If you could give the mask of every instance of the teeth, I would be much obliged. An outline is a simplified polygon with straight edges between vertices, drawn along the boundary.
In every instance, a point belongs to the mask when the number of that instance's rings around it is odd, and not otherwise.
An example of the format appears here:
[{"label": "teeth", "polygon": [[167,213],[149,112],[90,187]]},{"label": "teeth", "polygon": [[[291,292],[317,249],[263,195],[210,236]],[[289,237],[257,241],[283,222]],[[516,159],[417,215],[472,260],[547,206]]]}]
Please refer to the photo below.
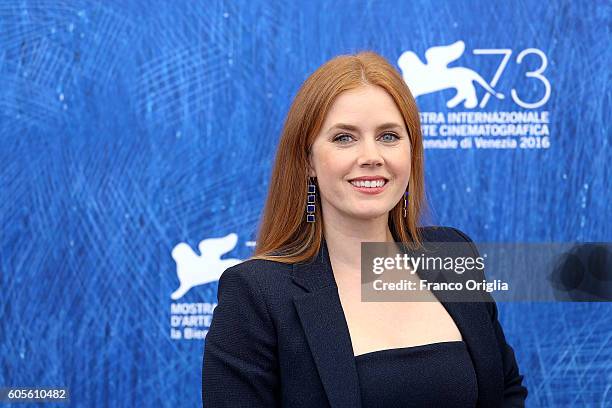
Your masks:
[{"label": "teeth", "polygon": [[351,181],[351,184],[358,187],[366,187],[370,188],[375,187],[381,187],[385,184],[385,180],[375,180],[371,181]]}]

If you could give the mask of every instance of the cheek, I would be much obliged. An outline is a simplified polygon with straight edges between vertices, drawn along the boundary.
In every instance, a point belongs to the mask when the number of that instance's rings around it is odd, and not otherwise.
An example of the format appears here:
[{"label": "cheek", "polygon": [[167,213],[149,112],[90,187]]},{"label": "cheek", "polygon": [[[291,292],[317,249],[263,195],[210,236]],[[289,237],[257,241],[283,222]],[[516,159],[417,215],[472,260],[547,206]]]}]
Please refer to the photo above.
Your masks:
[{"label": "cheek", "polygon": [[411,167],[410,156],[404,153],[396,155],[393,159],[388,161],[389,166],[392,170],[396,177],[403,179],[404,178],[409,178],[411,173]]},{"label": "cheek", "polygon": [[342,154],[333,154],[333,152],[329,152],[329,154],[327,154],[323,157],[321,157],[320,166],[320,170],[324,173],[326,178],[333,179],[342,178],[349,174],[351,169],[351,158],[344,157]]}]

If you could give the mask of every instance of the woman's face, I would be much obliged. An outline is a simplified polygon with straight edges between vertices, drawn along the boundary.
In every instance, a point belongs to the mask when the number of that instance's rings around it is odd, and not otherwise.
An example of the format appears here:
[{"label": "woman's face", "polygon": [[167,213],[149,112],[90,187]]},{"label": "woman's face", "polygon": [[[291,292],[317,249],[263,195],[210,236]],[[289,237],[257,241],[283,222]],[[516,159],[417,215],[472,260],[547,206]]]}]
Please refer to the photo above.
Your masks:
[{"label": "woman's face", "polygon": [[[312,145],[309,161],[310,168],[309,175],[317,178],[318,188],[325,217],[363,219],[371,219],[382,217],[387,220],[389,211],[398,203],[406,190],[410,176],[411,151],[409,137],[403,118],[392,98],[382,87],[367,85],[343,92],[336,98],[323,123],[322,128]],[[370,181],[364,185],[356,181],[361,178],[374,178],[379,181]]]}]

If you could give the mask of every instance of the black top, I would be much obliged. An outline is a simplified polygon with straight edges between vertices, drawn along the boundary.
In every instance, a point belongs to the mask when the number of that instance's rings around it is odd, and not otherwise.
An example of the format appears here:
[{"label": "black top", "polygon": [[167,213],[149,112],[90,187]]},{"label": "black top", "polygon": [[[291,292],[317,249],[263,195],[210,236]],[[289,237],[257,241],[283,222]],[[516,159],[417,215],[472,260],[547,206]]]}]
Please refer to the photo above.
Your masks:
[{"label": "black top", "polygon": [[355,356],[360,386],[362,408],[386,407],[475,407],[478,395],[476,374],[464,341],[447,341],[416,346],[375,351]]}]

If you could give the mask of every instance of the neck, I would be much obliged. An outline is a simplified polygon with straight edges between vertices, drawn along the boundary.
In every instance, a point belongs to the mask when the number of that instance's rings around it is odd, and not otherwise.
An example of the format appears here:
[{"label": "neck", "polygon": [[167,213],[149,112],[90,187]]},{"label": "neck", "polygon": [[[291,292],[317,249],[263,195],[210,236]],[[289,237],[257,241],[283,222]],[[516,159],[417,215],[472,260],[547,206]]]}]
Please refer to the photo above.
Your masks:
[{"label": "neck", "polygon": [[384,214],[383,216],[372,219],[360,220],[348,220],[337,217],[332,217],[324,218],[324,236],[334,271],[349,271],[359,274],[361,266],[361,242],[395,242],[388,225],[388,214]]}]

